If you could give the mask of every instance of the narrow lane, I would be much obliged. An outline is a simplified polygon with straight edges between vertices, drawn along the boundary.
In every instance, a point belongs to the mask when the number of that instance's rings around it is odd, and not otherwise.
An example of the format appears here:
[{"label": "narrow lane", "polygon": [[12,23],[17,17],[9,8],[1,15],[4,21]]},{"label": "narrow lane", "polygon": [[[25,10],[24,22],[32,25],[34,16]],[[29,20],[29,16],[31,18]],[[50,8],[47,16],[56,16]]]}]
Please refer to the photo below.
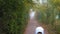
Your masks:
[{"label": "narrow lane", "polygon": [[[35,31],[36,27],[40,27],[42,25],[38,24],[37,20],[33,19],[29,19],[31,20],[29,21],[26,29],[24,33],[25,34],[35,34]],[[44,34],[48,34],[47,30],[43,31],[46,33]]]}]

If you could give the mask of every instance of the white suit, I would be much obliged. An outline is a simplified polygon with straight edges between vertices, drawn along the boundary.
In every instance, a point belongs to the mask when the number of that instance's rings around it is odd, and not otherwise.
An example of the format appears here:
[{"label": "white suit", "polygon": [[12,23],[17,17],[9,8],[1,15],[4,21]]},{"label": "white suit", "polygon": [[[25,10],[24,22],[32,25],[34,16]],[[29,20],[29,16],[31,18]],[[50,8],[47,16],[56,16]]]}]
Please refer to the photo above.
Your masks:
[{"label": "white suit", "polygon": [[42,32],[40,33],[44,34],[44,29],[41,27],[37,27],[35,33],[36,34],[39,32]]}]

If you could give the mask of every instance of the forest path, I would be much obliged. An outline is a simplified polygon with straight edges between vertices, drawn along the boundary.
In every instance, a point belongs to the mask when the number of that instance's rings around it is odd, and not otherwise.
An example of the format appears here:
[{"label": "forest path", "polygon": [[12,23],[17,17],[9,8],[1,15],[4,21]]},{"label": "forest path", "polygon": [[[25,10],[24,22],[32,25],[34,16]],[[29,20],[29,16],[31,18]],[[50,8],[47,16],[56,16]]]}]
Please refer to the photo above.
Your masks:
[{"label": "forest path", "polygon": [[37,20],[33,19],[30,19],[28,22],[28,24],[24,32],[24,34],[35,34],[35,31],[36,27],[40,27],[40,26],[44,28],[44,34],[48,34],[48,32],[45,26],[41,24],[42,25],[39,24]]}]

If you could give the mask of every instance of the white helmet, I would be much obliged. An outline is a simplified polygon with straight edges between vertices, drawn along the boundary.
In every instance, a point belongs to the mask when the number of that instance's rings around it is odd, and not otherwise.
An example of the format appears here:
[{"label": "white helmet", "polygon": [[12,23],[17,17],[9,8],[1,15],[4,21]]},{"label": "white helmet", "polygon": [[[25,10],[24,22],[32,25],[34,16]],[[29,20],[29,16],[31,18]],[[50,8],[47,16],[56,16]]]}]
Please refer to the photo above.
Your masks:
[{"label": "white helmet", "polygon": [[41,27],[37,27],[36,30],[36,34],[39,33],[45,34],[44,33],[44,29]]}]

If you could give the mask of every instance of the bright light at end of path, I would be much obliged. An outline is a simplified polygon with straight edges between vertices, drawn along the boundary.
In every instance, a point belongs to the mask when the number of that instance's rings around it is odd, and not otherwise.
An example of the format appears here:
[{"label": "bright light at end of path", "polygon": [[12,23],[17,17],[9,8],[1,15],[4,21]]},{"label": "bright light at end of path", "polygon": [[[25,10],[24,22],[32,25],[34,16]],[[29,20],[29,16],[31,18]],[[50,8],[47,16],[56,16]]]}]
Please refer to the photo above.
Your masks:
[{"label": "bright light at end of path", "polygon": [[36,12],[32,12],[31,15],[31,17],[34,17],[35,13]]},{"label": "bright light at end of path", "polygon": [[30,14],[30,18],[34,18],[35,14],[35,12],[31,12]]},{"label": "bright light at end of path", "polygon": [[30,14],[30,18],[34,18],[35,14],[35,11],[31,10]]}]

